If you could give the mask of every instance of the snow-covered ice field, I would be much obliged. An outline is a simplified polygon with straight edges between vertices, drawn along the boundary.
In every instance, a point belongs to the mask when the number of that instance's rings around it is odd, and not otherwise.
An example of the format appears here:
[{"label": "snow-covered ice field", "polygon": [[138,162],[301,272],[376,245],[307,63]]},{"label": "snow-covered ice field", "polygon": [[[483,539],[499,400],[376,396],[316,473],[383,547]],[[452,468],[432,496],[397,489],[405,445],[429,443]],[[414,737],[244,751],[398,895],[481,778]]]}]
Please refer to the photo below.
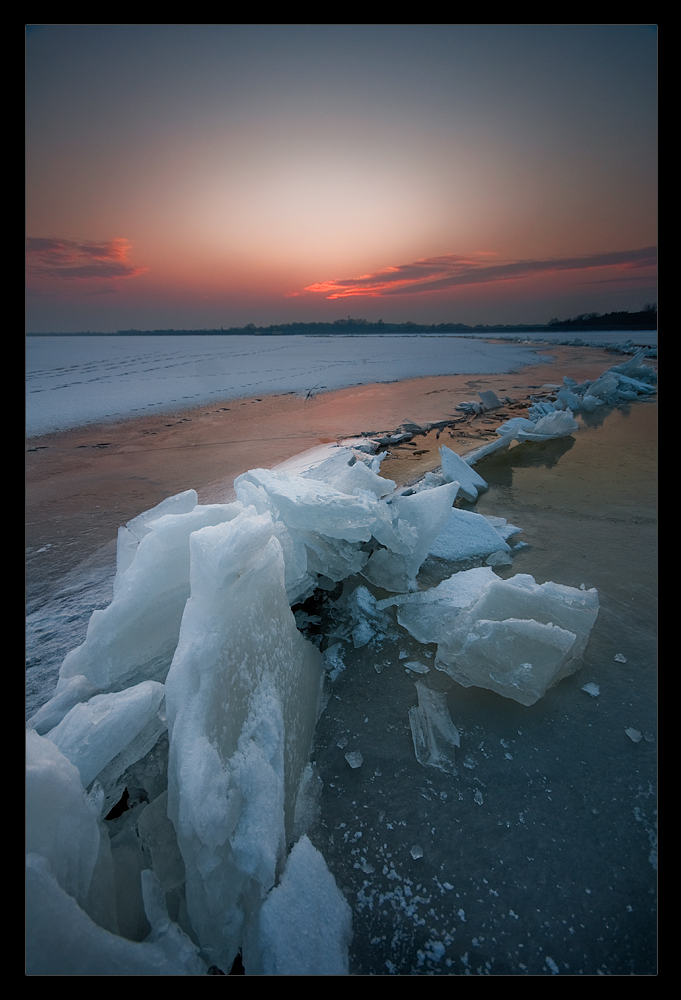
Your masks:
[{"label": "snow-covered ice field", "polygon": [[[537,358],[511,342],[493,345],[478,337],[415,335],[337,336],[309,336],[27,337],[27,377],[26,424],[28,437],[87,424],[180,409],[220,400],[287,392],[306,393],[335,389],[354,384],[398,380],[429,375],[503,372],[532,363]],[[615,334],[582,335],[598,343],[620,343],[638,335],[621,332]],[[644,336],[645,343],[656,343],[656,332]]]}]

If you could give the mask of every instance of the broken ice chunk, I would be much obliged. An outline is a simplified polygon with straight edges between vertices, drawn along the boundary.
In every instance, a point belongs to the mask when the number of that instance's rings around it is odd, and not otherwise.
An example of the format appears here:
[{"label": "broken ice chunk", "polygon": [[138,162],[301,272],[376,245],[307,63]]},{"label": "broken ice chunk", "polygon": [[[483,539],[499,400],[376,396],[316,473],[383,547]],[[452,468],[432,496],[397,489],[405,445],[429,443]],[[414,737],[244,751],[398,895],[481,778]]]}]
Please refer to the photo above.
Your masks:
[{"label": "broken ice chunk", "polygon": [[340,674],[345,668],[345,664],[342,657],[343,646],[339,643],[327,648],[323,655],[323,660],[324,666],[328,673],[332,681],[335,681]]},{"label": "broken ice chunk", "polygon": [[503,582],[490,569],[482,568],[457,574],[429,591],[378,602],[378,608],[394,604],[399,605],[398,620],[418,641],[439,643],[435,666],[463,685],[484,687],[529,706],[542,697],[548,688],[578,669],[589,634],[598,613],[598,596],[595,590],[580,590],[548,582],[540,586],[528,574],[519,574]]},{"label": "broken ice chunk", "polygon": [[410,851],[411,857],[415,860],[423,857],[424,854],[423,849],[420,845],[416,844],[411,847]]},{"label": "broken ice chunk", "polygon": [[452,622],[458,612],[470,607],[482,594],[491,583],[499,579],[491,568],[484,567],[457,573],[430,590],[390,598],[377,602],[377,608],[382,609],[394,605],[398,607],[398,621],[404,627],[421,643],[438,643],[445,637]]},{"label": "broken ice chunk", "polygon": [[454,747],[460,747],[460,736],[450,717],[444,693],[433,690],[420,681],[415,681],[419,704],[409,710],[409,717],[416,758],[422,766],[429,766],[453,775],[457,773],[455,765]]},{"label": "broken ice chunk", "polygon": [[585,684],[582,688],[582,690],[590,695],[594,698],[600,696],[600,687],[594,683],[589,683]]},{"label": "broken ice chunk", "polygon": [[405,662],[405,669],[420,674],[424,674],[428,673],[430,668],[426,665],[418,661],[412,661]]},{"label": "broken ice chunk", "polygon": [[487,484],[483,478],[471,468],[467,461],[449,448],[443,446],[439,448],[442,466],[442,472],[447,482],[458,482],[461,494],[471,502],[476,501],[479,491],[487,489]]},{"label": "broken ice chunk", "polygon": [[510,548],[487,518],[476,513],[456,508],[452,508],[445,526],[430,546],[430,555],[449,561],[459,561],[475,558],[483,558],[499,551],[510,553]]},{"label": "broken ice chunk", "polygon": [[624,730],[626,734],[634,743],[640,742],[643,737],[641,732],[631,727]]},{"label": "broken ice chunk", "polygon": [[376,585],[393,592],[415,591],[417,587],[415,577],[427,555],[431,544],[443,528],[459,489],[458,481],[408,496],[399,496],[392,499],[390,503],[376,505],[391,519],[381,523],[377,517],[373,530],[374,538],[386,548],[375,549],[362,572],[366,579]]},{"label": "broken ice chunk", "polygon": [[106,784],[112,782],[131,764],[144,757],[167,727],[161,711],[164,697],[164,684],[152,681],[146,681],[118,693],[96,695],[87,702],[75,705],[47,736],[78,769],[85,789],[106,768]]},{"label": "broken ice chunk", "polygon": [[477,788],[474,795],[474,800],[478,805],[482,805],[484,800],[481,791]]},{"label": "broken ice chunk", "polygon": [[363,762],[363,757],[360,751],[353,751],[345,754],[345,758],[351,768],[355,769],[360,767]]},{"label": "broken ice chunk", "polygon": [[619,663],[626,663],[627,661],[623,654],[619,653],[615,655],[614,660]]}]

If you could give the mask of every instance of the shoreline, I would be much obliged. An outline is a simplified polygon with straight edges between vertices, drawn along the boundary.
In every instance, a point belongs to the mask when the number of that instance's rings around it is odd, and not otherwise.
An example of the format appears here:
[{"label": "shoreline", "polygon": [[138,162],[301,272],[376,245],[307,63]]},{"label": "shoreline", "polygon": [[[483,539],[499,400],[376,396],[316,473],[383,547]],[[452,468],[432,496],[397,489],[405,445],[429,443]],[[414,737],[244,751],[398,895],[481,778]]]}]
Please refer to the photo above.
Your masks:
[{"label": "shoreline", "polygon": [[[512,415],[522,415],[531,395],[541,391],[543,384],[559,384],[565,374],[578,380],[594,379],[617,361],[611,352],[587,346],[557,346],[546,351],[551,360],[502,374],[427,376],[409,380],[353,386],[305,397],[292,393],[232,400],[191,409],[56,432],[27,440],[26,456],[26,545],[30,558],[29,578],[40,579],[50,562],[52,579],[58,563],[64,572],[74,567],[79,559],[116,538],[118,527],[164,498],[190,488],[197,490],[201,504],[234,500],[233,479],[252,467],[270,468],[316,446],[366,434],[392,433],[406,421],[421,425],[446,420],[461,421],[458,403],[478,398],[477,392],[490,390],[514,400]],[[395,447],[385,461],[383,474],[402,485],[439,464],[437,432],[433,431],[415,447]],[[447,446],[463,454],[494,438],[494,429],[502,420],[507,408],[461,423],[461,430],[445,432]]]}]

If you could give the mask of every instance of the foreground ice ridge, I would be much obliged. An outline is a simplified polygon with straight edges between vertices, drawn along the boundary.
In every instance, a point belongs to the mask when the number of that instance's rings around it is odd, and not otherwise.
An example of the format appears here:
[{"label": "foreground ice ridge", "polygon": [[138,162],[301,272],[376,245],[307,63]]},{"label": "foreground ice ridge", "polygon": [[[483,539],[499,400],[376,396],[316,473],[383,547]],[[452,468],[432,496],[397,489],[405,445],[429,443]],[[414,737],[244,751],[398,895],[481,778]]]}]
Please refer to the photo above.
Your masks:
[{"label": "foreground ice ridge", "polygon": [[[27,731],[27,942],[29,975],[205,975],[211,965],[227,973],[240,949],[247,974],[337,975],[347,973],[351,913],[322,857],[305,835],[314,818],[315,775],[308,761],[325,681],[344,669],[344,647],[377,649],[403,627],[422,643],[437,643],[435,666],[461,684],[485,687],[528,706],[578,666],[598,609],[597,594],[517,575],[504,583],[488,565],[458,573],[427,591],[419,591],[416,577],[425,560],[508,559],[508,539],[519,530],[501,518],[488,518],[452,507],[456,498],[487,486],[465,461],[445,457],[450,483],[433,476],[410,495],[400,495],[379,475],[381,459],[339,448],[322,466],[298,476],[257,468],[236,479],[237,502],[202,506],[190,490],[135,518],[120,530],[113,602],[92,614],[84,643],[65,657],[55,695],[33,718]],[[415,683],[419,703],[409,712],[416,759],[453,775],[459,735],[449,716],[445,698],[427,674]],[[318,589],[343,592],[335,600],[323,654],[299,632],[291,607]],[[301,628],[311,617],[298,611]]]}]

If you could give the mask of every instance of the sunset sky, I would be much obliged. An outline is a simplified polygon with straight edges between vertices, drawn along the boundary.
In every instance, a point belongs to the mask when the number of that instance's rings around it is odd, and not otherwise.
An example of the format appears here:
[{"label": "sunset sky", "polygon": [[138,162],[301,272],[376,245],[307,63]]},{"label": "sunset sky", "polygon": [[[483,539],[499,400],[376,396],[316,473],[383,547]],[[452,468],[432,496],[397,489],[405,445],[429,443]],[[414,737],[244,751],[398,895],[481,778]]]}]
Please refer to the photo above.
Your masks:
[{"label": "sunset sky", "polygon": [[657,36],[653,25],[36,25],[27,28],[27,329],[31,332],[175,328],[195,329],[360,317],[388,322],[539,323],[588,311],[638,310],[656,298],[657,189]]}]

